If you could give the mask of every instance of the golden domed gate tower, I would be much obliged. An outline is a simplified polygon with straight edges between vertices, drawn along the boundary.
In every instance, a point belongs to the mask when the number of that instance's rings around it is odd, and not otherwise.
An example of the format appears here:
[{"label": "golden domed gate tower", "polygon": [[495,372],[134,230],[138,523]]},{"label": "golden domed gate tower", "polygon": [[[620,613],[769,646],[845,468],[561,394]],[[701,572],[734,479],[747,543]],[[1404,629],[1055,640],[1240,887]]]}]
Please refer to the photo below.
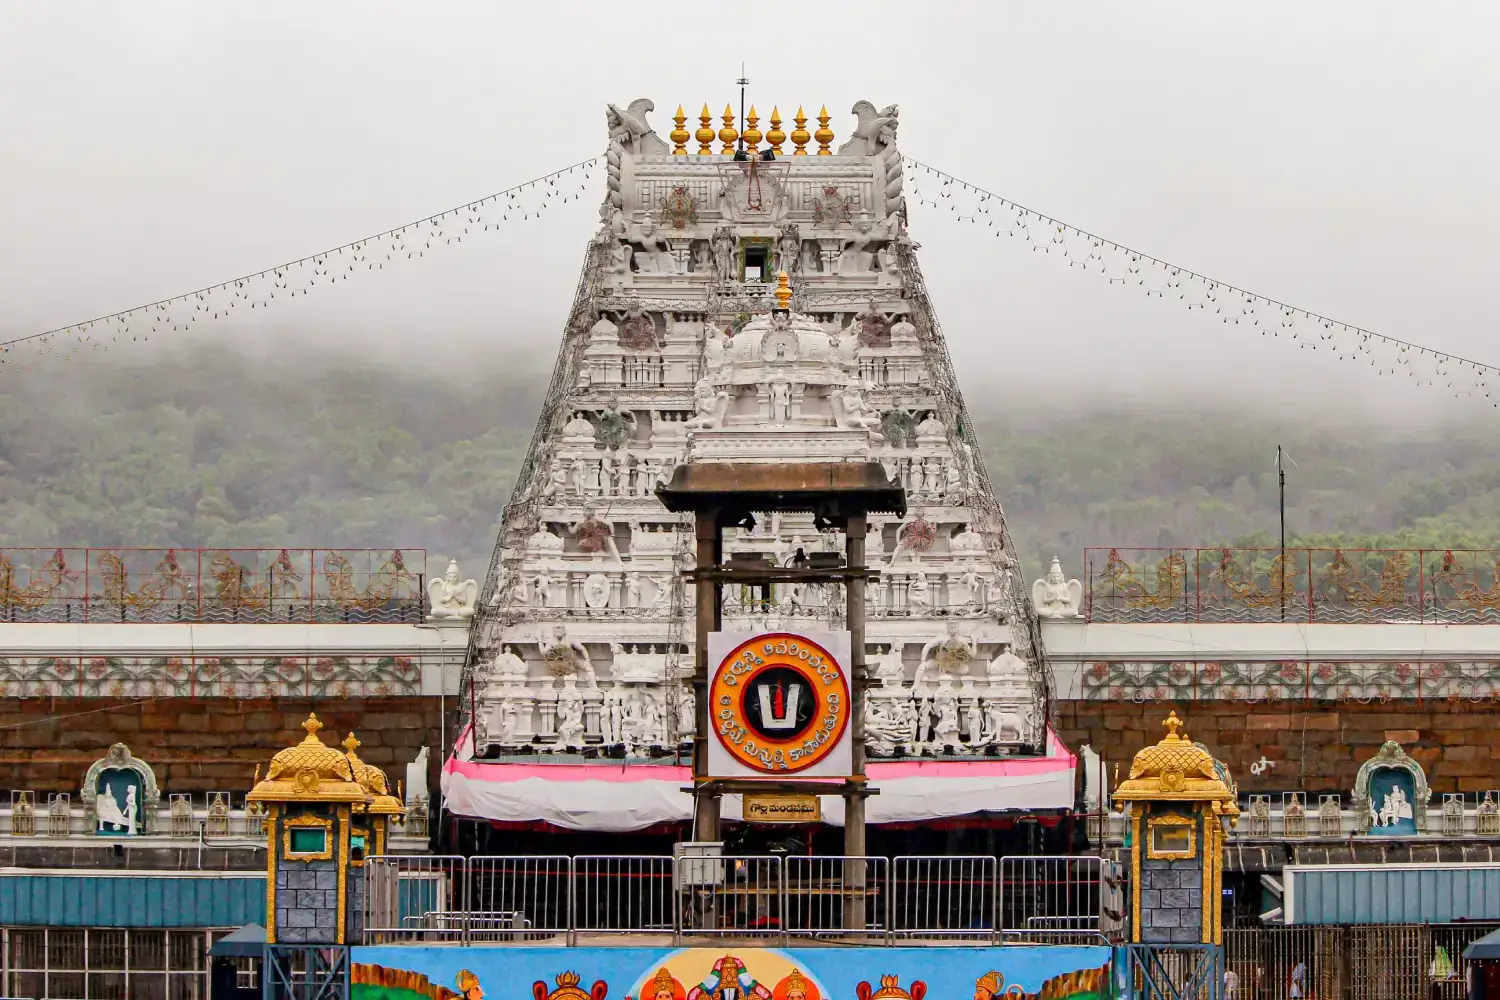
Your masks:
[{"label": "golden domed gate tower", "polygon": [[1179,732],[1183,724],[1173,711],[1164,722],[1168,734],[1156,745],[1143,748],[1134,757],[1128,777],[1115,792],[1115,804],[1128,812],[1130,861],[1130,917],[1124,969],[1129,994],[1180,1000],[1190,997],[1219,997],[1223,982],[1222,916],[1221,896],[1224,843],[1239,814],[1236,788],[1227,768],[1204,748]]}]

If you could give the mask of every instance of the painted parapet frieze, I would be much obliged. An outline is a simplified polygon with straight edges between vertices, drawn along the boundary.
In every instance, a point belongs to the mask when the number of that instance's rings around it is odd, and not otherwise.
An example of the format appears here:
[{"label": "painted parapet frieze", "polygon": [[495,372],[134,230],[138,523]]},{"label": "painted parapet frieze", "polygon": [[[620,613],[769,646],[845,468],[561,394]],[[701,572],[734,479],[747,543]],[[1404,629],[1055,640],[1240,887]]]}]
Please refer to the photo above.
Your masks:
[{"label": "painted parapet frieze", "polygon": [[1131,661],[1092,661],[1079,664],[1079,696],[1086,700],[1150,702],[1182,701],[1295,702],[1334,702],[1377,703],[1401,700],[1456,699],[1480,704],[1500,700],[1500,661],[1323,661],[1295,660]]},{"label": "painted parapet frieze", "polygon": [[[909,735],[871,746],[978,748],[1035,739],[1043,671],[1032,662],[1027,602],[1000,514],[969,439],[950,368],[940,364],[936,327],[906,286],[916,273],[898,263],[909,258],[895,109],[862,102],[854,110],[854,134],[838,149],[825,122],[803,138],[825,144],[827,154],[735,160],[722,151],[682,153],[683,137],[702,139],[678,124],[668,144],[649,131],[650,101],[611,109],[607,181],[599,228],[538,437],[507,512],[496,571],[484,584],[471,671],[477,748],[614,754],[668,752],[691,736],[692,588],[680,578],[692,559],[690,524],[661,506],[654,493],[686,462],[877,461],[908,493],[907,518],[870,517],[865,548],[880,576],[867,587],[867,659],[894,651],[903,662],[907,707],[890,705]],[[843,619],[841,587],[779,584],[724,590],[725,628],[838,625]],[[754,524],[726,531],[726,557],[781,566],[843,553],[843,536],[818,530],[810,516],[756,515]],[[975,651],[968,671],[915,676],[929,644],[952,624]],[[592,673],[558,672],[556,627],[586,653]]]},{"label": "painted parapet frieze", "polygon": [[345,697],[413,695],[421,693],[421,659],[413,656],[202,656],[111,655],[70,657],[34,656],[0,657],[0,693],[7,697]]},{"label": "painted parapet frieze", "polygon": [[689,948],[674,950],[623,947],[571,949],[565,964],[554,949],[515,947],[491,949],[418,945],[395,947],[356,947],[351,954],[351,1000],[476,1000],[505,997],[530,1000],[606,1000],[614,995],[629,1000],[921,1000],[936,996],[972,997],[977,1000],[1099,1000],[1111,994],[1111,949],[1099,946],[917,948]]}]

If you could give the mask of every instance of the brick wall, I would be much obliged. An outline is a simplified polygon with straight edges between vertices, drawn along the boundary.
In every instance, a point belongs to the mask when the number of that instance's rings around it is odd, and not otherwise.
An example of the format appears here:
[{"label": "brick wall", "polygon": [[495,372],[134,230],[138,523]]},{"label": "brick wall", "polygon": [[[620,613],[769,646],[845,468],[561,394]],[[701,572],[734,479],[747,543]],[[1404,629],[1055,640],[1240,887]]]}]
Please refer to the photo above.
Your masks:
[{"label": "brick wall", "polygon": [[[249,790],[257,763],[263,772],[272,755],[306,737],[302,725],[311,710],[326,725],[319,738],[333,746],[353,730],[361,742],[360,758],[385,770],[392,783],[405,780],[405,767],[424,745],[432,747],[428,787],[436,788],[436,766],[440,759],[440,698],[391,697],[387,698],[303,699],[162,698],[157,700],[56,698],[0,699],[0,789],[33,789],[39,792],[66,791],[77,794],[87,768],[118,741],[153,767],[162,793],[230,791],[236,801]],[[446,700],[451,714],[455,699]]]},{"label": "brick wall", "polygon": [[[1462,701],[1397,701],[1373,704],[1341,703],[1131,702],[1061,701],[1056,704],[1059,735],[1073,749],[1087,742],[1105,760],[1111,788],[1115,787],[1114,766],[1119,763],[1122,780],[1136,751],[1164,736],[1162,721],[1173,709],[1184,722],[1185,733],[1227,764],[1242,793],[1302,790],[1310,792],[1351,792],[1358,767],[1377,752],[1384,740],[1395,740],[1423,766],[1435,797],[1445,792],[1473,792],[1500,788],[1500,713],[1485,705]],[[1273,765],[1257,776],[1249,768],[1263,757]]]}]

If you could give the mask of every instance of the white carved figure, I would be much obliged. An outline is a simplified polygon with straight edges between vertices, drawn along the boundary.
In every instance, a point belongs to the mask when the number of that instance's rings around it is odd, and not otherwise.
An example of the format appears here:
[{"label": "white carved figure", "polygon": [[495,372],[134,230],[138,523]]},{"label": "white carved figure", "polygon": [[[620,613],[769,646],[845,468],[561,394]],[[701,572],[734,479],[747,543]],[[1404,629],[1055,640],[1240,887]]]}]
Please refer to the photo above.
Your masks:
[{"label": "white carved figure", "polygon": [[602,691],[602,699],[600,711],[600,725],[603,742],[607,744],[620,743],[621,709],[623,693],[617,681]]},{"label": "white carved figure", "polygon": [[584,745],[583,702],[581,694],[574,688],[565,688],[559,695],[557,706],[556,741],[558,746],[568,749],[580,749]]},{"label": "white carved figure", "polygon": [[544,608],[551,606],[551,577],[545,572],[539,572],[533,579],[531,590],[535,606]]},{"label": "white carved figure", "polygon": [[518,687],[524,684],[528,671],[525,663],[510,646],[504,646],[491,663],[490,678],[506,687]]},{"label": "white carved figure", "polygon": [[431,605],[429,617],[434,619],[449,618],[468,618],[473,616],[478,595],[478,583],[472,579],[461,581],[457,561],[451,560],[443,577],[429,582],[428,588]]},{"label": "white carved figure", "polygon": [[790,406],[791,388],[784,376],[777,376],[770,381],[769,386],[771,417],[771,424],[781,426],[788,424],[790,417]]},{"label": "white carved figure", "polygon": [[638,272],[645,274],[673,275],[677,273],[677,262],[666,237],[657,231],[654,219],[648,216],[638,225],[633,227],[627,235],[632,243],[641,243],[641,249],[636,251],[634,257]]},{"label": "white carved figure", "polygon": [[563,550],[563,542],[561,538],[553,533],[544,525],[539,525],[537,529],[530,537],[528,541],[528,549],[542,555],[547,555],[559,553]]},{"label": "white carved figure", "polygon": [[654,133],[646,121],[646,114],[654,110],[654,103],[645,97],[632,101],[624,111],[612,104],[607,105],[606,115],[610,145],[618,143],[623,151],[635,155],[668,155],[671,150],[667,143]]},{"label": "white carved figure", "polygon": [[595,674],[589,654],[583,644],[570,638],[565,625],[559,624],[553,627],[551,640],[540,638],[538,644],[541,652],[554,675],[560,678],[573,677],[582,677],[587,688],[597,688]]},{"label": "white carved figure", "polygon": [[975,604],[980,603],[982,595],[982,587],[977,570],[971,564],[959,577],[959,603],[966,603]]},{"label": "white carved figure", "polygon": [[679,690],[678,713],[678,735],[685,738],[691,738],[696,731],[695,696],[692,687],[684,684]]},{"label": "white carved figure", "polygon": [[569,532],[577,541],[579,549],[584,552],[606,554],[615,562],[620,562],[620,555],[613,534],[613,524],[597,517],[597,505],[588,502],[583,508],[583,517],[569,527]]},{"label": "white carved figure", "polygon": [[1395,785],[1388,792],[1376,818],[1375,825],[1385,827],[1395,826],[1401,819],[1414,819],[1413,809],[1403,790],[1399,785]]},{"label": "white carved figure", "polygon": [[1046,577],[1034,583],[1032,596],[1036,614],[1041,618],[1056,619],[1078,617],[1081,604],[1083,588],[1079,580],[1067,580],[1058,560],[1055,556]]},{"label": "white carved figure", "polygon": [[981,745],[984,741],[984,716],[982,702],[977,699],[967,699],[962,706],[964,721],[963,729],[967,737],[967,742],[971,745]]},{"label": "white carved figure", "polygon": [[611,584],[607,575],[600,573],[595,573],[586,577],[583,586],[583,591],[585,602],[590,609],[601,610],[609,606],[611,595]]},{"label": "white carved figure", "polygon": [[952,536],[950,543],[950,552],[956,555],[983,555],[985,550],[983,537],[978,533],[972,530],[970,524],[965,524],[959,532]]},{"label": "white carved figure", "polygon": [[869,223],[866,219],[863,224],[865,228],[865,232],[858,232],[846,243],[838,258],[837,265],[837,273],[841,275],[861,275],[871,272],[875,254],[868,250],[870,242],[868,230]]},{"label": "white carved figure", "polygon": [[941,444],[946,443],[946,428],[935,412],[929,411],[924,418],[916,427],[917,444]]},{"label": "white carved figure", "polygon": [[861,100],[856,102],[851,111],[857,118],[857,124],[853,134],[838,150],[839,155],[872,156],[884,149],[895,145],[898,120],[897,108],[893,105],[877,111],[871,101]]},{"label": "white carved figure", "polygon": [[1089,744],[1083,744],[1080,748],[1080,765],[1084,772],[1085,785],[1084,800],[1086,811],[1097,814],[1106,812],[1108,800],[1108,777],[1104,770],[1100,756]]},{"label": "white carved figure", "polygon": [[945,465],[944,470],[943,493],[948,502],[958,502],[962,500],[964,492],[961,475],[956,464],[950,462]]},{"label": "white carved figure", "polygon": [[986,677],[992,687],[1003,684],[1025,685],[1028,678],[1028,670],[1026,662],[1011,651],[1009,643],[1002,643],[1000,652],[993,657],[985,667]]},{"label": "white carved figure", "polygon": [[718,427],[722,420],[723,404],[727,403],[727,393],[716,390],[710,379],[704,378],[698,381],[694,388],[694,399],[695,415],[684,423],[687,429],[706,429]]},{"label": "white carved figure", "polygon": [[879,417],[865,400],[865,393],[873,387],[860,379],[849,379],[839,393],[834,396],[836,421],[840,427],[851,427],[861,429],[868,429],[878,426]]},{"label": "white carved figure", "polygon": [[626,583],[626,604],[627,608],[635,609],[641,607],[642,588],[640,576],[633,573],[628,575]]},{"label": "white carved figure", "polygon": [[904,677],[904,666],[901,650],[893,645],[882,652],[877,645],[873,666],[874,675],[884,689],[901,689]]},{"label": "white carved figure", "polygon": [[[132,784],[127,786],[125,800],[123,804],[105,787],[100,789],[95,800],[95,807],[97,819],[97,831],[102,832],[123,832],[133,837],[137,832],[137,821],[138,813],[136,785]],[[113,831],[105,830],[106,826],[116,827]]]},{"label": "white carved figure", "polygon": [[664,575],[653,578],[655,593],[652,606],[654,610],[663,611],[668,610],[670,605],[670,589],[669,578]]},{"label": "white carved figure", "polygon": [[923,648],[920,662],[913,680],[914,690],[923,682],[941,676],[957,676],[967,673],[970,662],[977,654],[977,646],[971,638],[961,635],[959,622],[948,622],[945,634],[930,641]]},{"label": "white carved figure", "polygon": [[908,600],[911,607],[917,611],[924,611],[930,609],[932,605],[932,596],[926,573],[918,571],[908,587]]},{"label": "white carved figure", "polygon": [[939,691],[934,700],[934,710],[936,718],[933,731],[933,742],[942,745],[956,745],[962,742],[959,726],[957,697],[946,688]]},{"label": "white carved figure", "polygon": [[705,366],[708,372],[713,373],[718,371],[724,366],[726,355],[726,338],[718,325],[709,321],[704,321],[704,352]]},{"label": "white carved figure", "polygon": [[518,726],[518,707],[513,699],[507,698],[500,702],[498,711],[499,711],[498,741],[502,744],[514,744],[516,740],[516,734]]},{"label": "white carved figure", "polygon": [[567,493],[567,488],[569,468],[562,459],[554,459],[549,468],[548,480],[542,489],[541,496],[545,499],[553,499]]}]

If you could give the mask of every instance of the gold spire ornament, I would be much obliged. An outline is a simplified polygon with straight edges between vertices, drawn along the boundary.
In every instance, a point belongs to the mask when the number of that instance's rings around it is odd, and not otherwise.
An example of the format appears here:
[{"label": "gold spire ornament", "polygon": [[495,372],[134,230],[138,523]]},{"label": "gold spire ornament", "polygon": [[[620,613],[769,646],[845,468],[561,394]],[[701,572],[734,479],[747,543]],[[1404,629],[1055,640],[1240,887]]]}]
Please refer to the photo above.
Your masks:
[{"label": "gold spire ornament", "polygon": [[794,146],[793,155],[798,156],[807,155],[806,145],[811,139],[811,135],[805,127],[808,119],[803,109],[800,105],[793,118],[794,128],[790,136]]},{"label": "gold spire ornament", "polygon": [[816,155],[832,155],[830,144],[834,138],[834,133],[828,126],[831,117],[827,110],[826,105],[823,105],[817,117],[819,128],[814,132],[813,137],[819,145]]},{"label": "gold spire ornament", "polygon": [[673,155],[687,155],[686,144],[692,136],[685,128],[686,116],[681,105],[679,105],[673,118],[675,125],[669,136],[674,145],[673,150]]},{"label": "gold spire ornament", "polygon": [[777,277],[777,286],[774,293],[778,309],[784,311],[788,310],[793,293],[789,286],[789,280],[786,270],[781,270]]},{"label": "gold spire ornament", "polygon": [[712,115],[705,102],[699,116],[700,125],[694,136],[700,147],[697,155],[713,155],[712,144],[715,137],[715,131],[712,125]]},{"label": "gold spire ornament", "polygon": [[770,146],[771,153],[779,157],[782,153],[782,145],[787,139],[786,133],[781,129],[782,121],[777,107],[773,106],[773,110],[769,118],[770,128],[765,137]]},{"label": "gold spire ornament", "polygon": [[749,153],[753,154],[757,152],[757,146],[764,136],[758,128],[759,117],[755,108],[752,104],[746,116],[747,127],[741,135]]},{"label": "gold spire ornament", "polygon": [[721,155],[729,155],[733,153],[736,140],[740,137],[735,125],[735,117],[732,107],[726,103],[725,111],[722,117],[724,126],[718,131],[718,137],[723,144]]}]

